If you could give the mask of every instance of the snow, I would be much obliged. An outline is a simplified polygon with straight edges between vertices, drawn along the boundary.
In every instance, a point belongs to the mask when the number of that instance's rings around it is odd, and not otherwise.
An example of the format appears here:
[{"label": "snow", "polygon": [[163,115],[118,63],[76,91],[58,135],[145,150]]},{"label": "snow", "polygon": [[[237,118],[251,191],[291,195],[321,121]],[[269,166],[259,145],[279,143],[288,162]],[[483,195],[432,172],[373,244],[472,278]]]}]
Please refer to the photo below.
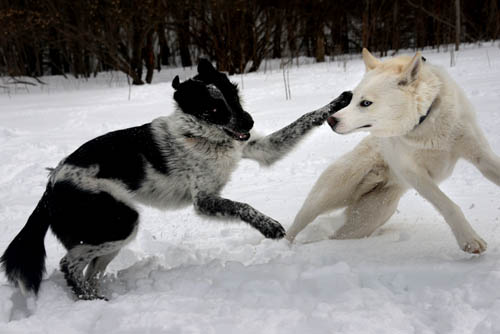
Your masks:
[{"label": "snow", "polygon": [[[192,208],[164,212],[145,207],[141,208],[142,221],[138,235],[110,265],[104,287],[110,301],[74,301],[57,266],[65,250],[49,232],[46,238],[47,270],[38,298],[25,300],[0,273],[0,333],[355,333],[500,333],[500,189],[483,178],[473,166],[460,161],[452,177],[442,184],[442,189],[460,206],[475,229],[489,244],[487,252],[480,256],[472,256],[459,250],[450,230],[436,210],[412,190],[405,195],[396,214],[372,237],[360,240],[331,241],[327,238],[342,222],[339,211],[320,217],[299,235],[296,243],[266,240],[255,230],[240,222],[218,222],[195,215]],[[121,75],[103,75],[88,81],[50,77],[43,79],[50,84],[42,88],[22,87],[0,95],[0,251],[4,250],[23,225],[43,192],[47,177],[46,167],[51,167],[84,142],[105,132],[148,122],[156,117],[171,113],[174,107],[170,80],[177,73],[186,79],[195,69],[170,69],[155,75],[155,84],[129,88]],[[365,134],[338,136],[325,125],[315,131],[288,156],[273,167],[265,169],[250,161],[242,161],[222,194],[228,198],[246,202],[279,221],[288,228],[315,180],[330,163],[355,146]],[[252,114],[259,132],[268,133],[288,124],[302,114],[323,105],[343,91],[354,87],[363,75],[364,66],[357,56],[344,61],[332,61],[320,64],[304,64],[289,69],[292,98],[286,102],[282,72],[268,63],[267,71],[232,78],[240,84],[246,109]],[[424,50],[427,61],[445,66],[464,89],[476,107],[479,121],[496,153],[500,155],[500,48],[489,43],[482,46],[464,46],[457,54],[456,66],[449,69],[449,53]]]}]

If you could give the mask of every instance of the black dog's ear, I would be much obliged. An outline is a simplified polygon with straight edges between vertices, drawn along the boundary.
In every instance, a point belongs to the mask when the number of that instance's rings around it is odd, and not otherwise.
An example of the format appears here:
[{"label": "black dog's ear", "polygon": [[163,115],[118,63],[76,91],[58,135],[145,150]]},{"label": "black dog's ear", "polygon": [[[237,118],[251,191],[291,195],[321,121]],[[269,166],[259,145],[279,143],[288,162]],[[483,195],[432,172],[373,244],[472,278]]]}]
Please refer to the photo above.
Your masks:
[{"label": "black dog's ear", "polygon": [[173,79],[172,84],[172,88],[173,86],[174,90],[177,90],[179,88],[180,84],[180,80],[178,75]]},{"label": "black dog's ear", "polygon": [[210,61],[204,58],[203,58],[199,61],[197,69],[199,74],[202,76],[209,76],[217,71],[216,70]]}]

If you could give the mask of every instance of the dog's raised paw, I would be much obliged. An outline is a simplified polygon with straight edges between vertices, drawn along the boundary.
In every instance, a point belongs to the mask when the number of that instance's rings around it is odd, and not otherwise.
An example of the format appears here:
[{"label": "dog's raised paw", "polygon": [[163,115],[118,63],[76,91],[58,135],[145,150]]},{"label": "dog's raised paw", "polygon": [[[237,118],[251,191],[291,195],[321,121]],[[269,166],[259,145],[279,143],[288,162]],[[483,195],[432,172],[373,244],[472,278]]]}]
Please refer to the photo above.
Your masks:
[{"label": "dog's raised paw", "polygon": [[473,240],[467,241],[463,246],[462,248],[465,252],[473,254],[480,254],[484,252],[487,248],[487,243],[483,240],[480,238],[476,238]]},{"label": "dog's raised paw", "polygon": [[329,104],[330,106],[330,115],[333,114],[338,111],[349,105],[351,101],[353,95],[351,91],[345,91],[338,97]]}]

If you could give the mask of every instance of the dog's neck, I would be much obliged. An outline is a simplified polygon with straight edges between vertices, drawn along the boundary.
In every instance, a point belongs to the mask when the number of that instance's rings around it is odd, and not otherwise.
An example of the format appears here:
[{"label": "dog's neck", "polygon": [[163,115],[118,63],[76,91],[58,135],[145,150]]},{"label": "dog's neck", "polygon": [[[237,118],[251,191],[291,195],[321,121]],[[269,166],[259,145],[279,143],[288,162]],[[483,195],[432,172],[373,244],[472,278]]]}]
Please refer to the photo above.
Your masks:
[{"label": "dog's neck", "polygon": [[[438,95],[432,102],[425,115],[420,117],[419,122],[409,133],[403,136],[399,137],[403,142],[417,149],[424,149],[441,150],[446,147],[441,145],[447,141],[443,138],[447,138],[452,132],[442,131],[443,122],[446,122],[442,115],[440,110],[441,106],[441,99]],[[428,118],[432,118],[432,121],[424,121]]]},{"label": "dog's neck", "polygon": [[424,122],[427,117],[431,113],[432,109],[433,105],[434,107],[434,102],[436,102],[436,99],[434,99],[429,107],[429,109],[427,109],[427,111],[423,117],[422,115],[418,121],[418,122],[417,126],[418,126]]},{"label": "dog's neck", "polygon": [[431,104],[428,109],[425,115],[421,116],[418,123],[414,128],[414,131],[417,128],[424,122],[431,112],[436,102],[437,98],[438,97],[436,97]]}]

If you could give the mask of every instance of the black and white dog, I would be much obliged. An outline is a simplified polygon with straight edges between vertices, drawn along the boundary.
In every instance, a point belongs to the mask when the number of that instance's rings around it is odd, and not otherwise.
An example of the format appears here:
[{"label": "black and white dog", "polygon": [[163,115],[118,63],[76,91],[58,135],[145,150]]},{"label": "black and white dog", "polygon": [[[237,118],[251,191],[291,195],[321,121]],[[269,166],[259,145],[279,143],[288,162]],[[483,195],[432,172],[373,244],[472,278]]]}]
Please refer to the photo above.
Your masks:
[{"label": "black and white dog", "polygon": [[320,125],[334,112],[348,105],[352,96],[351,92],[346,92],[326,106],[303,116],[283,129],[265,137],[249,140],[253,122],[252,117],[241,107],[237,87],[229,81],[226,75],[216,70],[208,60],[201,60],[198,66],[198,75],[181,83],[177,77],[173,80],[174,96],[178,108],[172,115],[156,119],[145,125],[111,132],[87,142],[63,160],[51,173],[46,190],[24,227],[7,248],[1,259],[3,267],[9,280],[20,287],[23,292],[38,292],[45,266],[44,238],[49,226],[68,251],[61,260],[60,267],[69,285],[79,299],[103,298],[98,291],[98,283],[106,267],[119,251],[136,233],[139,216],[134,206],[135,202],[166,208],[179,207],[193,203],[197,213],[209,216],[241,219],[258,230],[267,238],[279,239],[286,235],[283,227],[275,220],[261,213],[249,205],[220,197],[219,193],[242,157],[256,160],[264,165],[270,165],[284,156],[314,127]]}]

